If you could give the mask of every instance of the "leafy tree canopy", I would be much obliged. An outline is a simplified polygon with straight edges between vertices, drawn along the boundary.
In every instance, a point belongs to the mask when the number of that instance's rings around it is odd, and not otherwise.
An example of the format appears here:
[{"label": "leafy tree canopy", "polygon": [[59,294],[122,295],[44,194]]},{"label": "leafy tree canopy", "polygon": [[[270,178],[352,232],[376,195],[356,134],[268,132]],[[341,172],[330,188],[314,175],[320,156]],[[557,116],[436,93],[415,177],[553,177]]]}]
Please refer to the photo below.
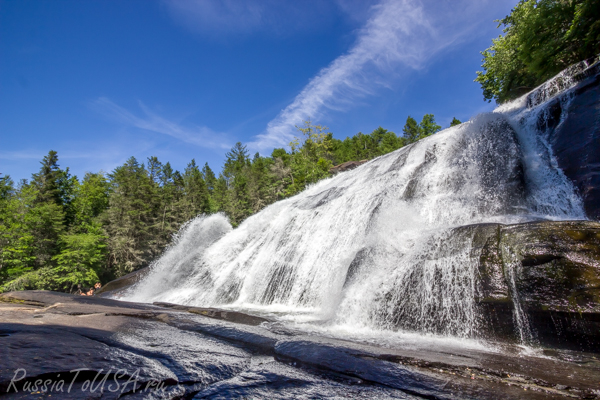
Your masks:
[{"label": "leafy tree canopy", "polygon": [[483,90],[484,99],[490,101],[494,99],[499,103],[513,99],[531,90],[573,63],[594,57],[600,53],[600,0],[521,0],[508,16],[498,22],[499,26],[504,26],[504,34],[492,40],[492,45],[482,53],[483,57],[482,71],[478,71],[475,81],[480,83]]}]

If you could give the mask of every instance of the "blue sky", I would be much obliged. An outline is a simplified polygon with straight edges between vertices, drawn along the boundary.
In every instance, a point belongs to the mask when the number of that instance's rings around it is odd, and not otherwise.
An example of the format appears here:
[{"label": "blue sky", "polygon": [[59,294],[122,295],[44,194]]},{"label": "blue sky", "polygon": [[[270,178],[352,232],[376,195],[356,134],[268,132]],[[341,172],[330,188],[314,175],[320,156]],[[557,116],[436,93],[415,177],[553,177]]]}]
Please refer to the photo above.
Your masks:
[{"label": "blue sky", "polygon": [[507,15],[517,0],[295,0],[114,0],[0,1],[0,173],[11,175],[15,181],[28,177],[39,169],[39,162],[50,149],[57,150],[61,166],[81,177],[87,171],[111,171],[133,155],[141,161],[152,155],[182,171],[193,157],[201,165],[208,161],[214,170],[221,170],[225,152],[238,140],[248,145],[249,151],[269,155],[272,149],[289,143],[296,133],[294,127],[307,117],[329,127],[334,136],[341,139],[361,131],[367,133],[380,126],[400,134],[408,114],[419,120],[426,112],[435,114],[437,122],[446,128],[454,116],[464,121],[478,113],[493,110],[493,104],[484,103],[479,85],[472,81],[481,63],[480,53],[501,33],[494,21]]}]

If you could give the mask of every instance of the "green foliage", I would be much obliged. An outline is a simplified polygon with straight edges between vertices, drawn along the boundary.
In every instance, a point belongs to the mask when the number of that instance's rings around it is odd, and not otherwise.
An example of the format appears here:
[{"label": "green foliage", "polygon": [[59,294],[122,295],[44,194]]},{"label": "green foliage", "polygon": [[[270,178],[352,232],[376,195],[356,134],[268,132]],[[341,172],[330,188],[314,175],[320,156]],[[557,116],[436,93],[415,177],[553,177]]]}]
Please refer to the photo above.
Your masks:
[{"label": "green foliage", "polygon": [[[210,194],[208,186],[203,176],[194,159],[188,164],[182,177],[183,181],[183,187],[184,191],[183,196],[183,200],[184,204],[183,211],[185,215],[184,219],[188,220],[200,214],[211,212],[210,201]],[[205,169],[211,170],[206,163]],[[214,179],[214,174],[210,171],[213,179]]]},{"label": "green foliage", "polygon": [[[24,181],[17,185],[7,176],[0,177],[0,290],[46,289],[73,292],[80,288],[85,291],[96,282],[106,282],[147,265],[165,249],[175,232],[187,221],[201,214],[225,212],[234,227],[273,202],[293,195],[303,190],[309,185],[329,176],[332,165],[354,160],[371,159],[395,150],[406,144],[408,140],[380,127],[369,134],[360,133],[342,140],[335,139],[326,127],[307,121],[297,129],[300,134],[290,145],[291,150],[274,149],[270,156],[264,157],[257,153],[251,157],[243,143],[236,143],[228,153],[218,178],[207,163],[200,169],[195,160],[190,161],[182,173],[173,169],[168,162],[164,164],[155,156],[149,157],[145,166],[132,157],[110,173],[86,173],[82,181],[59,167],[57,153],[51,150],[43,160],[40,170],[32,176],[31,182]],[[438,130],[433,115],[427,114],[420,125],[414,122],[417,131],[414,141]]]},{"label": "green foliage", "polygon": [[360,132],[352,137],[349,137],[342,141],[336,139],[332,139],[332,149],[335,164],[340,164],[347,161],[371,159],[395,150],[404,145],[404,138],[399,138],[395,133],[379,127],[369,134],[364,134]]},{"label": "green foliage", "polygon": [[0,201],[10,198],[14,193],[14,183],[12,179],[8,175],[3,177],[0,176]]},{"label": "green foliage", "polygon": [[85,233],[83,234],[69,234],[61,236],[61,241],[62,249],[61,253],[55,256],[56,266],[52,269],[53,281],[55,286],[54,290],[66,291],[73,292],[75,287],[79,285],[91,286],[100,281],[99,276],[102,272],[105,260],[106,248],[106,236],[96,233]]},{"label": "green foliage", "polygon": [[329,176],[329,170],[333,165],[332,161],[331,144],[332,135],[327,131],[327,127],[319,125],[313,125],[310,120],[306,120],[303,126],[296,126],[296,128],[302,135],[301,139],[297,137],[290,143],[291,151],[291,161],[290,165],[292,176],[292,183],[288,186],[286,194],[292,195],[304,190],[306,186],[326,177]]},{"label": "green foliage", "polygon": [[429,136],[436,133],[441,130],[441,126],[436,124],[434,114],[425,114],[420,124],[419,125],[419,129],[421,134],[420,136],[421,138]]},{"label": "green foliage", "polygon": [[39,172],[33,175],[31,185],[37,189],[37,194],[36,201],[40,203],[45,202],[49,202],[62,205],[61,192],[59,186],[59,179],[64,178],[58,165],[58,156],[56,151],[51,150],[43,159],[40,163],[42,166]]},{"label": "green foliage", "polygon": [[19,192],[16,192],[12,186],[12,181],[4,180],[5,185],[3,189],[3,195],[0,199],[0,283],[17,277],[32,269],[35,265],[36,257],[34,253],[34,237],[29,226],[26,223],[24,216],[27,206],[24,201],[28,199],[31,203],[31,198],[19,198]]},{"label": "green foliage", "polygon": [[4,292],[20,290],[25,290],[52,289],[55,287],[54,276],[50,267],[45,267],[25,273],[21,275],[0,287],[0,291]]},{"label": "green foliage", "polygon": [[498,102],[503,102],[517,97],[529,91],[573,63],[596,56],[600,51],[600,0],[521,0],[508,16],[497,22],[504,27],[504,35],[492,40],[492,46],[482,52],[484,71],[478,71],[475,81],[480,83],[483,90],[484,99],[490,101],[494,99]]},{"label": "green foliage", "polygon": [[451,122],[450,127],[456,126],[461,124],[462,122],[456,118],[454,116],[453,119]]},{"label": "green foliage", "polygon": [[237,225],[246,217],[252,213],[249,190],[250,182],[250,173],[251,165],[247,149],[241,142],[237,142],[230,152],[226,153],[226,160],[223,169],[223,176],[226,182],[227,192],[225,195],[227,198],[223,203],[223,210],[228,214],[233,225]]},{"label": "green foliage", "polygon": [[106,176],[103,172],[93,173],[87,172],[82,183],[76,186],[75,193],[75,197],[73,201],[73,207],[75,211],[75,218],[77,226],[87,226],[95,224],[102,213],[109,208],[109,199],[110,183]]},{"label": "green foliage", "polygon": [[421,133],[419,127],[415,119],[410,116],[408,116],[405,124],[403,128],[403,135],[406,142],[408,144],[412,143],[420,139]]},{"label": "green foliage", "polygon": [[143,266],[149,262],[155,254],[152,250],[152,240],[154,239],[156,219],[158,211],[158,200],[155,194],[155,187],[156,183],[148,173],[143,164],[139,164],[135,158],[131,157],[124,165],[116,168],[109,176],[111,183],[111,194],[109,200],[109,208],[106,213],[104,223],[109,239],[110,258],[109,262],[117,275],[123,275]]},{"label": "green foliage", "polygon": [[421,123],[417,124],[416,120],[410,116],[408,116],[406,123],[403,129],[404,139],[406,144],[410,144],[415,142],[423,138],[431,135],[441,130],[441,126],[436,124],[434,114],[425,114],[422,119]]}]

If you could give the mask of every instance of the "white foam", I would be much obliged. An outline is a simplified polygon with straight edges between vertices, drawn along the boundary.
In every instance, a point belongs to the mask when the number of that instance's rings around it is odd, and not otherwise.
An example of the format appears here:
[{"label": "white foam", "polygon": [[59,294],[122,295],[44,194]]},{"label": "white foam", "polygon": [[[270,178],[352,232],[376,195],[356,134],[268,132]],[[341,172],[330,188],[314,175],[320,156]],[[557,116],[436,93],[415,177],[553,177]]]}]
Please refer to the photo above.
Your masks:
[{"label": "white foam", "polygon": [[[456,233],[455,227],[486,222],[513,223],[538,219],[585,219],[581,202],[569,181],[558,168],[548,145],[536,129],[536,123],[544,111],[544,104],[529,109],[522,98],[513,103],[373,160],[353,170],[319,182],[296,196],[276,203],[249,218],[233,231],[222,215],[196,218],[183,228],[173,246],[153,264],[151,273],[124,297],[133,301],[163,301],[205,307],[219,307],[273,314],[284,320],[302,323],[328,321],[320,330],[366,332],[409,330],[419,334],[467,338],[475,336],[477,325],[475,298],[477,289],[476,260],[472,259],[469,232]],[[524,179],[518,179],[524,169]]]}]

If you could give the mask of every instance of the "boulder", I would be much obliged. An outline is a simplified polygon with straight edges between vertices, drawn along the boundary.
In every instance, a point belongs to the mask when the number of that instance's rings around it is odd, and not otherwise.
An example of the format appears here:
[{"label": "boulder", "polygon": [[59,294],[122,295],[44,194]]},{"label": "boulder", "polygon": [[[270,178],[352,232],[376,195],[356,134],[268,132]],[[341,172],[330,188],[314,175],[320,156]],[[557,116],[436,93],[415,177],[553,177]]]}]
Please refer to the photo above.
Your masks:
[{"label": "boulder", "polygon": [[95,296],[106,297],[117,295],[122,292],[126,290],[133,285],[138,282],[148,274],[150,270],[150,267],[146,267],[130,273],[119,278],[109,282],[102,287],[94,293]]},{"label": "boulder", "polygon": [[[474,226],[472,258],[479,255],[478,267],[479,277],[478,303],[481,317],[480,328],[483,336],[515,340],[528,340],[544,345],[572,348],[583,350],[594,350],[600,347],[600,223],[589,221],[544,221],[511,225],[487,224]],[[523,329],[527,334],[523,338]]]},{"label": "boulder", "polygon": [[342,172],[348,171],[353,169],[367,162],[369,160],[362,160],[360,161],[348,161],[340,164],[331,168],[330,168],[329,172],[332,174],[336,174]]}]

